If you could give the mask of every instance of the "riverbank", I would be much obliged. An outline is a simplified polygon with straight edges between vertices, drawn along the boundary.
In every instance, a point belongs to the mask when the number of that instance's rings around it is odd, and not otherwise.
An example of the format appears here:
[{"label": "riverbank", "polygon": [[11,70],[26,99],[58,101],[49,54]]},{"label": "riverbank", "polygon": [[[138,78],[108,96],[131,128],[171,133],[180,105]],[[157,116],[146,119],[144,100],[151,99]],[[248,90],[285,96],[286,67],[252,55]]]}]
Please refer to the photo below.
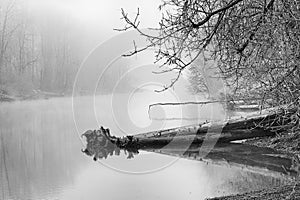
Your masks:
[{"label": "riverbank", "polygon": [[[62,92],[52,92],[37,90],[33,90],[29,92],[25,93],[20,93],[9,91],[11,92],[9,92],[0,88],[0,103],[3,102],[23,101],[26,100],[32,100],[47,99],[59,97],[71,97],[73,92],[74,91],[69,90]],[[87,91],[82,91],[78,93],[76,91],[76,95],[85,96],[103,95],[107,95],[112,94],[112,91],[103,91],[95,93]],[[122,91],[116,90],[113,92],[118,93],[126,93],[129,91]],[[143,92],[148,90],[145,89],[140,89],[135,91],[139,92]]]},{"label": "riverbank", "polygon": [[62,97],[70,95],[70,94],[61,93],[47,92],[39,90],[33,90],[32,92],[25,94],[11,94],[7,92],[2,90],[1,92],[0,90],[0,103],[3,102],[9,102],[18,101],[29,100],[46,99],[52,98],[55,97]]},{"label": "riverbank", "polygon": [[[267,189],[256,191],[251,192],[243,194],[233,195],[221,197],[213,198],[211,200],[250,200],[248,199],[255,200],[271,200],[288,199],[292,200],[300,199],[300,181],[298,177],[297,180],[289,185],[285,185],[277,187],[271,189]],[[283,132],[273,137],[269,137],[253,139],[246,140],[244,143],[260,147],[268,147],[279,151],[285,153],[291,153],[300,159],[300,132],[292,132],[286,131],[288,132]]]},{"label": "riverbank", "polygon": [[259,138],[255,139],[250,139],[244,142],[247,144],[253,145],[261,147],[267,147],[272,148],[285,153],[292,153],[296,155],[300,158],[300,131],[295,131],[297,132],[285,132],[278,134],[274,137]]},{"label": "riverbank", "polygon": [[298,184],[294,184],[277,187],[270,189],[268,189],[257,191],[252,192],[239,195],[235,195],[223,197],[219,197],[210,199],[211,200],[281,200],[283,199],[296,200],[300,199],[300,183],[296,183]]}]

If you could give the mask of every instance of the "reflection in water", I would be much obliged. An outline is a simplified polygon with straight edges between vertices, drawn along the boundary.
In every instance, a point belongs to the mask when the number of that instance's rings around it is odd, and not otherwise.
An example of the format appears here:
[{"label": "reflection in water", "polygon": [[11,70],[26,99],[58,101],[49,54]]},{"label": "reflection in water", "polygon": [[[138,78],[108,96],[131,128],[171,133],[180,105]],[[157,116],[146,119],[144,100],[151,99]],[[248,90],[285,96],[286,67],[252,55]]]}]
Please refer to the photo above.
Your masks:
[{"label": "reflection in water", "polygon": [[133,154],[139,154],[138,149],[146,151],[158,153],[172,156],[190,159],[200,161],[205,161],[221,165],[228,165],[255,172],[276,176],[280,176],[284,175],[292,177],[296,177],[299,173],[300,165],[299,160],[295,156],[283,154],[269,148],[263,148],[249,145],[233,143],[217,143],[211,151],[204,157],[201,156],[205,149],[200,147],[203,145],[196,143],[191,144],[188,149],[183,145],[178,144],[174,146],[154,145],[150,142],[139,146],[139,139],[133,136],[130,136],[119,138],[110,135],[109,129],[105,129],[101,126],[100,130],[86,131],[82,136],[86,136],[87,146],[83,152],[89,156],[94,156],[94,160],[106,158],[108,155],[113,156],[113,151],[116,155],[120,155],[120,149],[124,149],[124,152],[128,152],[128,159],[133,158]]},{"label": "reflection in water", "polygon": [[84,167],[80,164],[85,160],[80,155],[79,149],[81,145],[80,142],[74,133],[74,125],[72,119],[71,107],[67,105],[70,101],[63,100],[23,102],[18,102],[1,105],[0,110],[0,199],[42,199],[45,195],[50,198],[56,198],[61,191],[69,188],[69,186],[74,180],[74,174]]},{"label": "reflection in water", "polygon": [[201,149],[201,145],[194,144],[190,146],[188,150],[180,148],[171,148],[158,150],[156,149],[147,149],[145,150],[150,151],[168,155],[177,156],[183,158],[207,162],[223,166],[227,166],[239,168],[245,170],[256,173],[259,173],[275,177],[279,177],[292,178],[297,177],[299,173],[300,165],[298,158],[291,155],[282,154],[272,149],[268,148],[263,148],[249,145],[232,143],[228,144],[225,143],[215,144],[214,150],[213,148],[205,157],[201,157],[201,151],[205,151],[205,149]]},{"label": "reflection in water", "polygon": [[[7,200],[32,199],[30,200],[47,199],[72,200],[125,199],[201,199],[271,187],[286,183],[286,179],[251,172],[238,168],[214,165],[196,160],[181,159],[177,160],[177,157],[169,156],[171,150],[154,148],[140,149],[137,157],[137,151],[126,149],[126,156],[122,147],[113,151],[113,155],[120,155],[112,157],[110,151],[105,151],[102,161],[95,162],[89,157],[85,156],[80,150],[83,146],[75,128],[71,103],[72,98],[61,98],[48,100],[29,101],[0,104],[0,199]],[[95,98],[99,121],[111,128],[111,132],[118,133],[118,129],[114,123],[111,115],[110,96],[96,96]],[[85,105],[85,101],[89,101],[94,97],[82,97],[78,109],[79,116],[81,121],[80,132],[99,125],[90,119],[94,116]],[[154,173],[135,175],[127,174],[112,170],[98,162],[129,171],[143,171],[161,167],[163,165],[173,162],[170,166]],[[127,127],[128,133],[137,133],[135,129]],[[144,151],[158,150],[161,153],[149,153]],[[151,98],[149,93],[149,98],[144,94],[140,101]],[[177,126],[177,122],[169,125],[165,128]],[[182,154],[174,149],[171,151],[181,156]],[[139,113],[140,108],[136,108],[133,112]],[[145,111],[148,107],[148,102],[145,102]],[[123,127],[128,123],[124,122],[120,122]],[[122,99],[122,95],[117,95],[118,99]],[[133,138],[123,137],[129,141]],[[129,157],[134,156],[134,159],[126,159]],[[140,132],[153,131],[151,130],[144,130]]]}]

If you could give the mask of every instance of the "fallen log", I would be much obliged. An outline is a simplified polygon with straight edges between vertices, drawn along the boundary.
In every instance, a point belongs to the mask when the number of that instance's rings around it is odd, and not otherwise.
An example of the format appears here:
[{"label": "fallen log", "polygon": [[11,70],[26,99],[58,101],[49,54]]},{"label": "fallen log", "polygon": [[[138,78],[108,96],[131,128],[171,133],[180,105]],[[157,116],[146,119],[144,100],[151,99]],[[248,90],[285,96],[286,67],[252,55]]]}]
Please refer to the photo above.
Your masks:
[{"label": "fallen log", "polygon": [[233,109],[235,111],[248,112],[259,111],[260,109],[260,105],[256,105],[258,104],[254,105],[235,105]]},{"label": "fallen log", "polygon": [[176,139],[179,143],[172,145],[165,146],[164,142],[157,142],[160,141],[164,141],[168,142],[168,137],[164,138],[159,138],[159,140],[154,140],[150,138],[145,138],[138,141],[132,137],[126,138],[132,142],[132,144],[120,142],[118,138],[109,138],[106,134],[106,129],[102,129],[90,132],[84,134],[87,140],[87,148],[83,152],[89,156],[93,156],[94,160],[101,159],[106,159],[108,156],[119,155],[121,150],[125,151],[129,160],[139,153],[139,150],[151,152],[189,159],[207,162],[215,165],[219,165],[238,168],[248,171],[276,177],[282,177],[290,178],[295,177],[299,174],[300,164],[298,158],[290,154],[284,154],[269,148],[264,148],[242,144],[226,143],[215,143],[213,149],[199,143],[193,143],[188,146],[182,141],[188,138]]},{"label": "fallen log", "polygon": [[[248,139],[257,137],[261,137],[272,136],[276,134],[273,132],[261,129],[252,129],[254,130],[246,129],[241,129],[233,130],[229,131],[211,132],[207,134],[199,134],[190,132],[186,132],[186,134],[181,133],[183,132],[178,133],[176,128],[171,134],[152,137],[139,137],[133,136],[133,142],[129,145],[133,145],[141,148],[149,144],[152,145],[168,145],[171,141],[173,145],[175,144],[186,143],[190,144],[192,143],[196,143],[200,144],[205,141],[209,142],[214,141],[220,143],[227,143],[232,141]],[[122,142],[127,143],[126,139]]]},{"label": "fallen log", "polygon": [[226,121],[212,122],[206,122],[202,124],[193,125],[150,132],[118,138],[110,135],[109,130],[102,127],[96,131],[88,131],[84,134],[89,141],[92,138],[103,141],[102,137],[111,142],[111,144],[123,149],[127,148],[139,149],[149,145],[166,145],[170,143],[175,144],[185,143],[188,144],[200,144],[205,141],[207,142],[226,143],[233,141],[260,137],[273,136],[279,129],[273,127],[287,127],[290,121],[288,116],[292,114],[293,110],[282,109],[278,108],[271,108],[273,109],[264,110],[262,113],[250,115],[246,117],[233,118]]},{"label": "fallen log", "polygon": [[197,124],[186,126],[169,129],[161,130],[145,133],[134,135],[134,137],[140,139],[151,138],[155,140],[159,138],[165,138],[164,140],[168,140],[166,138],[181,137],[194,136],[200,141],[202,137],[208,133],[210,138],[220,137],[220,142],[227,142],[237,140],[248,139],[258,137],[272,136],[283,128],[285,129],[289,127],[288,123],[290,122],[288,116],[295,112],[292,109],[287,111],[279,108],[273,108],[271,109],[265,110],[260,113],[253,114],[246,117],[238,117],[230,119],[226,121],[210,122],[206,122],[202,124]]}]

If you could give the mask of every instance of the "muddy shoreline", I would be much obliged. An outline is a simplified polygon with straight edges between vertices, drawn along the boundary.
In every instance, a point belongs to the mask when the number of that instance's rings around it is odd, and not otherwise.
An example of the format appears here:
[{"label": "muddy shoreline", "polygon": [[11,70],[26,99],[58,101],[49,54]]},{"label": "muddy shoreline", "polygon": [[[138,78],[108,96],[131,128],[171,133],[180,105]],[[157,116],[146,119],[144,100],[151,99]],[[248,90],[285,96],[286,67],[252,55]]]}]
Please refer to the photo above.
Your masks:
[{"label": "muddy shoreline", "polygon": [[[218,197],[214,198],[210,198],[210,200],[240,200],[240,199],[244,200],[248,199],[255,200],[268,200],[291,199],[300,199],[300,181],[298,177],[294,182],[288,185],[284,185],[276,187],[269,189],[264,189],[257,191],[253,191],[248,193]],[[273,137],[269,137],[253,139],[247,140],[243,143],[256,146],[261,147],[268,147],[281,152],[286,153],[291,153],[300,159],[300,132],[283,132]]]},{"label": "muddy shoreline", "polygon": [[279,200],[283,199],[296,200],[300,199],[300,183],[298,182],[299,183],[288,185],[286,185],[269,189],[259,190],[261,191],[255,191],[243,194],[233,195],[221,197],[212,198],[209,200]]}]

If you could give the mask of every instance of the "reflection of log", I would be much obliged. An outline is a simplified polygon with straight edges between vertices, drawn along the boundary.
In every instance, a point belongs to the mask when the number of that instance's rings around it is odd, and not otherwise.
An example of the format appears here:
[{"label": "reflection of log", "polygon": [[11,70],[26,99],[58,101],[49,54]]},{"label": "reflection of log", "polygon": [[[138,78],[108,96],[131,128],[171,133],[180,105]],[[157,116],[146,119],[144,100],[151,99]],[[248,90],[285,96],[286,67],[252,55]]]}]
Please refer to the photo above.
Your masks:
[{"label": "reflection of log", "polygon": [[[252,172],[258,173],[275,177],[285,177],[289,178],[297,176],[300,168],[299,160],[292,155],[281,153],[269,148],[264,148],[242,144],[224,143],[211,143],[207,146],[200,143],[185,143],[186,137],[179,138],[174,138],[176,145],[165,145],[168,143],[159,142],[150,138],[145,138],[141,140],[137,141],[132,137],[117,139],[113,137],[108,137],[108,130],[102,128],[97,131],[87,131],[84,135],[86,138],[87,144],[86,149],[82,151],[89,156],[93,156],[94,160],[107,158],[109,156],[120,155],[120,149],[128,152],[128,158],[132,158],[141,150],[194,160],[203,161],[214,164],[242,169]],[[168,137],[162,137],[160,141],[167,141]]]},{"label": "reflection of log", "polygon": [[150,146],[140,149],[147,151],[189,159],[203,161],[210,163],[224,166],[241,168],[252,172],[259,173],[267,175],[271,175],[275,177],[286,175],[293,177],[297,176],[299,172],[300,167],[299,160],[291,155],[283,154],[269,148],[263,148],[249,145],[239,144],[222,144],[218,144],[204,157],[202,156],[206,149],[201,149],[201,145],[192,145],[187,149],[183,146],[179,145],[175,147],[159,148]]}]

